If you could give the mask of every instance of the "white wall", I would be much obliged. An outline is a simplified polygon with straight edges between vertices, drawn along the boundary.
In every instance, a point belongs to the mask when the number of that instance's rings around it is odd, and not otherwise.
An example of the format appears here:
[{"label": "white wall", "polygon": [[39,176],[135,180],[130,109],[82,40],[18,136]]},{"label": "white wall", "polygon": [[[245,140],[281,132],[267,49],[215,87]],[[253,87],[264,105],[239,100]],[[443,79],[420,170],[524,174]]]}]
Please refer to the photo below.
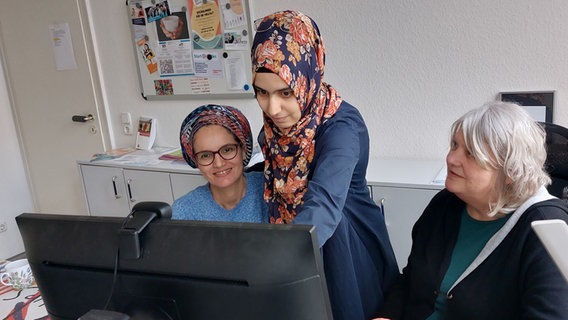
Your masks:
[{"label": "white wall", "polygon": [[0,63],[0,148],[2,155],[0,158],[0,223],[6,223],[8,231],[0,233],[0,259],[5,259],[11,257],[24,251],[23,244],[14,218],[18,215],[24,212],[33,212],[33,205],[29,186],[27,181],[13,117],[6,85],[4,71],[2,63]]},{"label": "white wall", "polygon": [[[359,108],[367,121],[372,139],[371,153],[373,157],[399,157],[429,159],[442,159],[446,151],[448,126],[460,115],[466,111],[496,97],[500,91],[534,90],[556,90],[555,123],[568,127],[568,40],[568,6],[564,0],[476,0],[433,1],[385,0],[348,2],[336,0],[294,0],[280,1],[252,0],[253,20],[280,9],[296,9],[308,14],[317,21],[324,37],[327,49],[326,80],[337,88],[344,98]],[[249,117],[255,133],[261,128],[261,113],[255,100],[211,100],[145,101],[140,94],[125,1],[107,0],[85,0],[89,6],[98,53],[98,58],[113,147],[132,146],[135,137],[123,135],[120,126],[120,112],[131,112],[135,121],[141,114],[159,118],[157,146],[178,146],[179,123],[197,105],[210,102],[236,105]],[[22,248],[13,218],[21,212],[34,210],[30,195],[3,76],[0,69],[0,147],[3,156],[0,160],[0,221],[8,221],[8,232],[0,234],[0,258],[18,253]]]},{"label": "white wall", "polygon": [[[375,157],[399,157],[437,159],[445,157],[448,138],[448,128],[453,121],[466,111],[496,97],[500,91],[523,91],[556,90],[554,122],[568,127],[568,58],[568,6],[564,0],[506,0],[502,1],[486,0],[425,1],[401,0],[357,1],[321,0],[253,1],[253,20],[278,9],[294,9],[302,11],[316,20],[324,37],[327,49],[326,80],[337,88],[345,99],[359,108],[367,121],[372,139],[371,155]],[[132,145],[135,138],[121,134],[119,121],[121,112],[131,112],[135,120],[141,115],[150,115],[159,118],[157,145],[178,146],[178,124],[198,104],[213,102],[232,104],[242,109],[250,119],[256,133],[261,126],[260,110],[254,100],[224,100],[144,101],[140,95],[128,22],[123,1],[107,0],[90,0],[95,34],[99,46],[101,73],[105,84],[107,103],[115,147]]]}]

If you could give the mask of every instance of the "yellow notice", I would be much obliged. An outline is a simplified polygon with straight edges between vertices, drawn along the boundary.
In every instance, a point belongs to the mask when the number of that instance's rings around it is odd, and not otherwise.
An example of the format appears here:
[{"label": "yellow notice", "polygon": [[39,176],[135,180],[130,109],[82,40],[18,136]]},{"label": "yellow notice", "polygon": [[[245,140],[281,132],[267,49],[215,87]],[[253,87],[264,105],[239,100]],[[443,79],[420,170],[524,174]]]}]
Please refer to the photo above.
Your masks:
[{"label": "yellow notice", "polygon": [[[199,5],[194,4],[191,13],[191,27],[194,33],[196,33],[202,40],[208,41],[213,39],[220,34],[220,14],[218,5],[216,1],[207,1],[206,3],[202,3]],[[190,4],[194,3],[194,1],[190,1]]]}]

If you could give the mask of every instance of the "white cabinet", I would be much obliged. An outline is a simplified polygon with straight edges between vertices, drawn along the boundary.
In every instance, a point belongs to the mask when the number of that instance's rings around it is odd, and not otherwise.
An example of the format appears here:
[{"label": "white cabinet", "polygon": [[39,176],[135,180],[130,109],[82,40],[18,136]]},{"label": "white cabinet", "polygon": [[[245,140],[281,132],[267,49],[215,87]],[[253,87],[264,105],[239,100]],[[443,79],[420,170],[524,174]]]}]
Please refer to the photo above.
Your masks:
[{"label": "white cabinet", "polygon": [[91,215],[112,216],[126,216],[130,211],[130,207],[126,195],[126,188],[122,171],[120,168],[80,165],[80,172],[82,177],[88,210]]},{"label": "white cabinet", "polygon": [[377,203],[383,203],[387,228],[393,249],[400,269],[406,266],[408,256],[412,245],[411,234],[412,227],[432,198],[436,194],[443,188],[443,181],[439,180],[440,172],[444,170],[443,161],[432,161],[397,159],[381,159],[370,162],[367,177],[368,183],[371,187],[373,199]]},{"label": "white cabinet", "polygon": [[135,170],[112,167],[89,165],[80,165],[80,167],[88,210],[91,215],[102,216],[126,216],[135,204],[141,201],[160,201],[169,203],[173,203],[173,197],[169,174],[166,172],[158,172],[143,170]]},{"label": "white cabinet", "polygon": [[132,208],[136,203],[143,201],[159,201],[171,204],[174,201],[172,193],[169,173],[139,170],[134,170],[124,169],[123,172],[125,181],[128,200]]},{"label": "white cabinet", "polygon": [[427,189],[387,186],[372,186],[374,199],[378,203],[383,200],[385,219],[392,246],[400,269],[406,266],[408,256],[410,252],[412,242],[411,237],[411,231],[414,224],[434,195],[441,190],[435,189]]},{"label": "white cabinet", "polygon": [[172,204],[174,200],[184,195],[197,187],[206,183],[199,171],[190,167],[183,163],[168,162],[164,161],[158,164],[140,165],[128,165],[115,161],[110,160],[92,162],[82,161],[78,162],[84,189],[86,203],[90,215],[97,216],[114,216],[125,217],[136,203],[143,201],[159,201]]}]

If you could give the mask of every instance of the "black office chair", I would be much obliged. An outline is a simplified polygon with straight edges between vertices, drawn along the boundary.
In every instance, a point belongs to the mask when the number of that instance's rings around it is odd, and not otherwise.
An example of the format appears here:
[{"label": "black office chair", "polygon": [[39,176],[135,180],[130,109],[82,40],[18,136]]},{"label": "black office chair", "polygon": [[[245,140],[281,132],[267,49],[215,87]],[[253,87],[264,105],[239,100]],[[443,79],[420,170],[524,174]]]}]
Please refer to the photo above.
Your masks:
[{"label": "black office chair", "polygon": [[568,128],[566,128],[556,124],[540,122],[539,124],[545,129],[546,135],[546,139],[547,157],[545,166],[552,179],[552,183],[548,188],[549,193],[568,202]]}]

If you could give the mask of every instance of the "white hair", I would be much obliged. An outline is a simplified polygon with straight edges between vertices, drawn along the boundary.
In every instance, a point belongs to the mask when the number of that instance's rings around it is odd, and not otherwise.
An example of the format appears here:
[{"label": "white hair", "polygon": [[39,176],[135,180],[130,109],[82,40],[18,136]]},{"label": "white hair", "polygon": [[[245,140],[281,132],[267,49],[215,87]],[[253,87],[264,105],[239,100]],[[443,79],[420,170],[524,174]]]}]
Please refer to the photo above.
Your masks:
[{"label": "white hair", "polygon": [[484,168],[493,168],[499,172],[497,182],[494,188],[497,197],[495,203],[489,203],[491,210],[489,215],[493,216],[499,213],[505,214],[516,210],[524,201],[537,192],[540,187],[550,184],[551,180],[544,167],[546,159],[545,131],[522,107],[513,103],[495,101],[487,103],[481,107],[471,110],[454,122],[451,128],[451,137],[453,138],[457,132],[461,132],[464,137],[466,148],[474,157],[479,165]]}]

